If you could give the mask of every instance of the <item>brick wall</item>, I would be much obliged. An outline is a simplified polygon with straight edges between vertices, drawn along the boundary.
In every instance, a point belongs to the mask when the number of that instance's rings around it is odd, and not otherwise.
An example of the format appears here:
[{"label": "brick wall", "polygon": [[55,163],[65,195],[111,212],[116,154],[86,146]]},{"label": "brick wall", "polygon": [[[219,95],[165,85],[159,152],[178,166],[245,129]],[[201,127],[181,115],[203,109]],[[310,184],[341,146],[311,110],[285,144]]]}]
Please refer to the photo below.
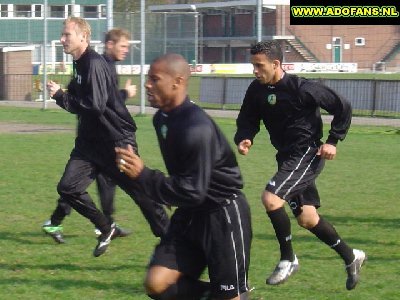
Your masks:
[{"label": "brick wall", "polygon": [[31,100],[32,90],[32,54],[30,50],[16,51],[10,51],[4,52],[2,48],[0,50],[0,100]]},{"label": "brick wall", "polygon": [[[294,35],[322,62],[334,62],[334,56],[331,49],[327,49],[327,44],[333,44],[332,38],[337,37],[341,38],[341,62],[348,63],[357,63],[359,69],[371,70],[374,64],[382,59],[400,40],[400,26],[392,25],[383,25],[379,26],[373,25],[323,25],[319,26],[313,25],[300,25],[290,26],[290,6],[277,6],[277,13],[276,23],[277,31],[277,35]],[[365,39],[365,45],[361,46],[355,45],[355,39],[360,37]],[[388,63],[395,65],[400,63],[396,59]],[[344,48],[346,44],[348,49]],[[289,59],[295,59],[290,56]]]}]

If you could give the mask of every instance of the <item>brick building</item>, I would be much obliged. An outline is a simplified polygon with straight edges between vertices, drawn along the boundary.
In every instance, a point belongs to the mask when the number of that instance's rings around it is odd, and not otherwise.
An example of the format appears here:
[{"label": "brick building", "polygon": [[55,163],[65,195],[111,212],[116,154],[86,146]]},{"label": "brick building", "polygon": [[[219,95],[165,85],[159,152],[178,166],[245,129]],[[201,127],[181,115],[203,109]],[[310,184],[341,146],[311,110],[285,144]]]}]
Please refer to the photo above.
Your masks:
[{"label": "brick building", "polygon": [[[320,26],[310,25],[290,25],[290,10],[289,1],[281,0],[262,0],[262,27],[261,34],[263,40],[274,39],[280,40],[285,53],[285,62],[291,62],[358,63],[358,70],[372,70],[383,66],[388,70],[398,71],[400,67],[400,25],[324,25]],[[173,4],[149,6],[147,10],[155,12],[196,12],[199,18],[198,57],[199,63],[238,63],[249,62],[249,45],[257,41],[257,0],[243,0],[239,1],[214,2],[190,4]]]}]

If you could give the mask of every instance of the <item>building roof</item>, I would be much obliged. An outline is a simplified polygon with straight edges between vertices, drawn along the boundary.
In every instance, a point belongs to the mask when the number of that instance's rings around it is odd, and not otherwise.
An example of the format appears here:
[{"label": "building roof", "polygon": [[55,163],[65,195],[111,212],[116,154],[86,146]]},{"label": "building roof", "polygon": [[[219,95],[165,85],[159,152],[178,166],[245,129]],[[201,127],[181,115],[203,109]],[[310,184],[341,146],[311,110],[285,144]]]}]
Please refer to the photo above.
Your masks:
[{"label": "building roof", "polygon": [[12,47],[0,47],[0,52],[8,52],[25,51],[33,51],[35,47],[33,46],[16,46]]},{"label": "building roof", "polygon": [[[235,1],[215,2],[202,3],[190,4],[177,4],[155,5],[151,5],[147,7],[151,11],[193,11],[211,9],[218,9],[222,10],[226,9],[237,8],[248,9],[257,6],[257,0],[243,0],[239,1]],[[275,9],[277,5],[289,5],[291,0],[262,0],[262,6],[265,8]]]}]

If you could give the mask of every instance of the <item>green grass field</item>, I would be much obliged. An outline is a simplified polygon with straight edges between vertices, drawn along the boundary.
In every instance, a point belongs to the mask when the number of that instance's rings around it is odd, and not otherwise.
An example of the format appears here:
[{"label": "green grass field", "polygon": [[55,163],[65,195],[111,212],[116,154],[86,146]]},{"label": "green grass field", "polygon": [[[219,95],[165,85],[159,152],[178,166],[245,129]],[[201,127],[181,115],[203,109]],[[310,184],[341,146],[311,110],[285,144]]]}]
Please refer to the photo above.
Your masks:
[{"label": "green grass field", "polygon": [[[72,132],[36,133],[0,133],[0,299],[27,299],[31,300],[56,299],[147,299],[142,286],[146,265],[153,248],[157,242],[135,204],[122,192],[118,190],[116,200],[116,219],[122,226],[134,230],[134,234],[124,239],[117,239],[112,242],[106,254],[98,258],[91,256],[96,243],[92,224],[75,212],[64,221],[64,228],[67,244],[57,245],[41,232],[41,226],[55,208],[57,196],[56,187],[74,143],[75,117],[61,110],[43,110],[0,107],[0,122],[16,122],[59,125],[70,127]],[[251,286],[255,288],[251,299],[331,300],[356,299],[364,300],[399,299],[400,261],[399,229],[400,225],[400,187],[400,140],[399,131],[388,127],[363,127],[353,126],[346,140],[338,146],[338,155],[336,159],[327,163],[318,183],[322,200],[321,214],[335,225],[342,238],[352,246],[366,251],[369,259],[362,271],[361,282],[354,291],[345,290],[346,276],[342,262],[336,254],[312,235],[292,222],[294,247],[300,262],[300,271],[282,286],[265,286],[265,279],[278,261],[278,246],[271,226],[259,199],[262,190],[275,169],[274,151],[268,142],[268,135],[261,130],[248,157],[238,156],[245,183],[245,192],[251,205],[253,221],[253,237],[250,277]],[[163,164],[153,130],[150,116],[135,117],[138,127],[138,140],[141,154],[148,166],[164,170]],[[231,142],[235,129],[235,122],[231,119],[216,119]],[[97,202],[96,189],[91,185],[90,190]]]}]

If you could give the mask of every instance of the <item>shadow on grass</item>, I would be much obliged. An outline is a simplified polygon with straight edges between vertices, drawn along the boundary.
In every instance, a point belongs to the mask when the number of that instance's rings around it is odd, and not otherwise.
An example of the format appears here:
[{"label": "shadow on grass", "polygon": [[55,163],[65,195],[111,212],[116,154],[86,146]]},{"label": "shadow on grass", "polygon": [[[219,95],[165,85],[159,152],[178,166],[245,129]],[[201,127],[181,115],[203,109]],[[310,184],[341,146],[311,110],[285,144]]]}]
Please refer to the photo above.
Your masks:
[{"label": "shadow on grass", "polygon": [[[375,264],[390,263],[397,264],[400,258],[400,254],[398,254],[399,243],[396,241],[390,241],[386,242],[373,240],[373,238],[370,240],[354,238],[343,238],[347,243],[355,248],[365,250],[368,257],[368,264]],[[340,260],[340,257],[332,250],[311,233],[308,235],[297,235],[293,237],[293,241],[294,249],[297,249],[297,255],[303,259],[323,261],[332,261],[333,258]],[[252,238],[267,241],[268,249],[275,252],[279,251],[279,245],[274,235],[260,234],[255,234]],[[374,252],[374,247],[388,250],[384,252],[380,251]],[[315,253],[316,248],[321,248],[321,255]],[[268,250],[265,250],[265,255],[268,255]],[[308,249],[313,249],[310,251],[306,250]]]},{"label": "shadow on grass", "polygon": [[[6,240],[11,241],[22,244],[27,245],[27,244],[32,245],[36,245],[43,244],[43,241],[48,241],[49,244],[53,244],[57,245],[51,237],[43,232],[38,230],[37,232],[5,232],[7,231],[0,232],[0,240]],[[64,235],[65,239],[71,238],[78,237],[78,235],[74,235],[68,234],[70,235]],[[40,241],[35,239],[40,238]]]},{"label": "shadow on grass", "polygon": [[110,291],[117,290],[120,292],[125,292],[131,295],[144,295],[144,290],[142,284],[131,284],[119,282],[115,281],[107,282],[96,280],[81,280],[83,279],[75,280],[67,279],[63,278],[57,279],[52,279],[47,277],[42,280],[26,279],[16,278],[4,279],[0,279],[0,286],[12,285],[16,287],[19,285],[24,285],[43,286],[47,285],[54,289],[60,290],[79,289],[92,288],[98,290]]},{"label": "shadow on grass", "polygon": [[[369,245],[375,244],[384,247],[389,247],[387,246],[398,247],[400,243],[396,240],[388,241],[378,241],[375,237],[371,237],[371,239],[365,239],[354,237],[356,238],[350,237],[342,237],[347,242],[353,244],[362,245],[360,244]],[[292,239],[294,243],[298,242],[317,243],[323,243],[316,237],[311,233],[307,236],[303,235],[295,235]],[[253,234],[253,239],[257,239],[267,241],[274,245],[276,244],[278,248],[278,243],[275,235],[267,234],[259,233],[261,234]],[[307,234],[308,230],[304,229]],[[339,234],[340,236],[340,231]]]},{"label": "shadow on grass", "polygon": [[400,226],[400,218],[386,218],[371,216],[366,217],[350,216],[325,215],[324,213],[324,218],[333,224],[344,224],[348,223],[352,225],[353,226],[357,226],[357,223],[361,223],[380,227],[387,228],[393,228],[398,229]]},{"label": "shadow on grass", "polygon": [[0,263],[0,269],[12,271],[29,270],[57,271],[109,271],[135,270],[142,269],[146,267],[138,263],[137,265],[132,264],[128,264],[114,265],[112,266],[108,264],[103,264],[100,266],[86,266],[63,263],[46,264],[34,263],[36,264],[20,263],[11,264]]}]

